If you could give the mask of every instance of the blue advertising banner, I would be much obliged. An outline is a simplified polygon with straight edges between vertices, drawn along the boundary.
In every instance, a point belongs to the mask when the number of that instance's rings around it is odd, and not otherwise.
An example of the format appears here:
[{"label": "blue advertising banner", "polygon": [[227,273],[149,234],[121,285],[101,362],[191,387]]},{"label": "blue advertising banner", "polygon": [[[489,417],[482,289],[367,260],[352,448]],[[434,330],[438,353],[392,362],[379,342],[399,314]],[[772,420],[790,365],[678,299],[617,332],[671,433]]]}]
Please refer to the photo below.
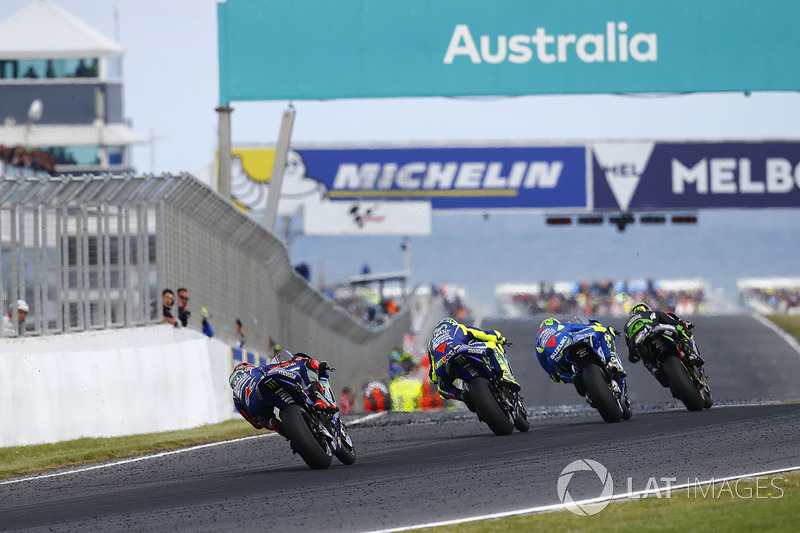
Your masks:
[{"label": "blue advertising banner", "polygon": [[594,207],[599,210],[678,209],[800,207],[800,142],[771,142],[757,143],[737,142],[715,143],[632,143],[596,143],[591,145]]},{"label": "blue advertising banner", "polygon": [[800,52],[800,3],[796,0],[566,0],[558,2],[539,0],[341,0],[228,0],[218,5],[220,104],[246,100],[309,99],[385,97],[713,91],[797,90],[800,85],[800,69],[795,68]]},{"label": "blue advertising banner", "polygon": [[329,200],[378,199],[407,199],[430,200],[433,209],[491,209],[508,208],[527,209],[586,208],[587,187],[586,170],[586,149],[582,146],[566,147],[487,147],[336,149],[295,149],[303,161],[305,178],[321,182]]}]

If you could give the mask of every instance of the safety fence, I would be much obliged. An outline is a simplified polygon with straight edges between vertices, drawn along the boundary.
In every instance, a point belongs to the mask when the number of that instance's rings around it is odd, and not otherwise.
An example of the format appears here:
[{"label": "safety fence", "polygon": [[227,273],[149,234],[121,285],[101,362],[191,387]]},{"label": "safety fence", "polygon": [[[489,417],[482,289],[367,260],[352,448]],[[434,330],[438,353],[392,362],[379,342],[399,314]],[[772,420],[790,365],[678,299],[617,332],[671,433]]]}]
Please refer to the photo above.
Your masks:
[{"label": "safety fence", "polygon": [[23,337],[149,325],[162,321],[162,289],[188,288],[193,315],[187,327],[200,332],[200,308],[205,306],[217,338],[232,344],[236,336],[236,320],[242,321],[248,350],[268,354],[273,340],[293,351],[301,351],[333,361],[338,368],[337,381],[345,384],[380,374],[390,349],[400,344],[410,325],[408,309],[403,309],[388,322],[378,327],[367,326],[328,300],[292,269],[284,243],[217,193],[188,174],[153,176],[123,176],[0,177],[0,236],[3,244],[0,265],[4,308],[11,311],[11,322],[17,324],[18,310],[9,303],[25,299],[30,309],[21,327]]}]

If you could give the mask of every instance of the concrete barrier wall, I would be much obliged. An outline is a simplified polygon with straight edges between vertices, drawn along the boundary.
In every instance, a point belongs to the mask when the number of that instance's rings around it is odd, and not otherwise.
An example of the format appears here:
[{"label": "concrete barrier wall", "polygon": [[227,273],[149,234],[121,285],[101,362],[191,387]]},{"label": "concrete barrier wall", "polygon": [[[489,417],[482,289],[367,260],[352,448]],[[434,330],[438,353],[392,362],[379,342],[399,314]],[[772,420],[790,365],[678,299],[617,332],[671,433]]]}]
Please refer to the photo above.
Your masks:
[{"label": "concrete barrier wall", "polygon": [[34,338],[4,339],[0,341],[0,447],[48,443],[87,437],[109,437],[184,429],[226,420],[232,417],[233,407],[228,380],[230,369],[230,348],[225,344],[192,331],[162,325],[137,328],[108,330]]}]

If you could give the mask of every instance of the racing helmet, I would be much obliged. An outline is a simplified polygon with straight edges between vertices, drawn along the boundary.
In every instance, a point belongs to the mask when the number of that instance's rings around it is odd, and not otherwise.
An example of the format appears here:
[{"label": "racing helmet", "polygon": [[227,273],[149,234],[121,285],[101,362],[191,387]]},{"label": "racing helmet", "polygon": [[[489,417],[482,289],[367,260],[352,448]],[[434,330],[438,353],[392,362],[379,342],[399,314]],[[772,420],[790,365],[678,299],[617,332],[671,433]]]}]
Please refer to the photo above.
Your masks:
[{"label": "racing helmet", "polygon": [[229,384],[232,389],[234,388],[234,385],[240,375],[246,373],[255,367],[251,364],[247,362],[241,362],[235,366],[232,373],[229,378]]},{"label": "racing helmet", "polygon": [[540,327],[539,329],[550,326],[558,325],[561,323],[558,319],[554,318],[546,318],[541,322]]},{"label": "racing helmet", "polygon": [[435,329],[443,325],[447,324],[448,325],[455,326],[459,325],[457,321],[450,317],[445,317],[447,318],[442,319],[437,325]]},{"label": "racing helmet", "polygon": [[629,314],[630,315],[641,312],[651,312],[652,310],[647,304],[643,303],[639,303],[632,307]]}]

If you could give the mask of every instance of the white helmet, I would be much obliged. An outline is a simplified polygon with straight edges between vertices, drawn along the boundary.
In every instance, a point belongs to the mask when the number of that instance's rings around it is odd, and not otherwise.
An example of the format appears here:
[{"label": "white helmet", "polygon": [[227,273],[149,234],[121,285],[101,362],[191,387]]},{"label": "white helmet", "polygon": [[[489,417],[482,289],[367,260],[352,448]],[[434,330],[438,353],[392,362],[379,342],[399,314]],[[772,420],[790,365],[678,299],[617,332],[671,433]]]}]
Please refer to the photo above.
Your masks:
[{"label": "white helmet", "polygon": [[21,299],[20,298],[17,302],[17,309],[20,311],[29,312],[29,307],[26,301]]}]

